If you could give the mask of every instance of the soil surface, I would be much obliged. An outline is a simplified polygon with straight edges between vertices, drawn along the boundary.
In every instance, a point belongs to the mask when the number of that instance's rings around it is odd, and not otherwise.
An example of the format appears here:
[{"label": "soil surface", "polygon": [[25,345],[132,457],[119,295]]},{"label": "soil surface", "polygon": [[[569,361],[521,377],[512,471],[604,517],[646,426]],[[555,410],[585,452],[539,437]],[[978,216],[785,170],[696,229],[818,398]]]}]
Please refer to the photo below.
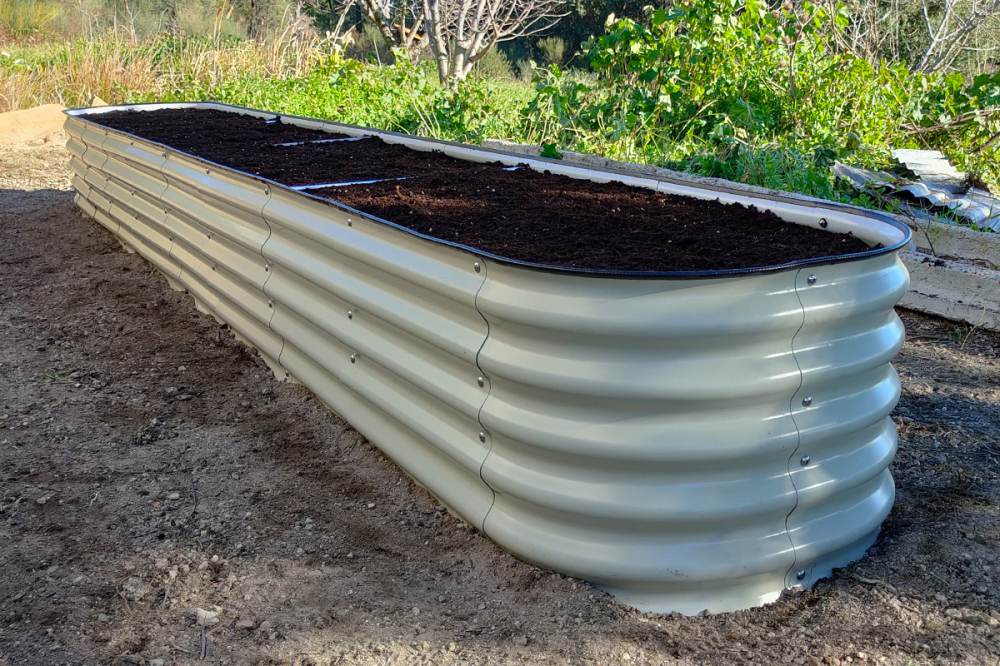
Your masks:
[{"label": "soil surface", "polygon": [[997,664],[1000,647],[1000,336],[904,312],[909,337],[896,363],[904,388],[896,415],[901,445],[892,469],[899,494],[881,536],[866,558],[806,591],[766,607],[704,618],[644,614],[624,607],[591,586],[520,562],[451,515],[302,386],[278,383],[260,360],[136,255],[125,253],[109,232],[78,214],[72,202],[65,151],[54,146],[0,148],[0,436],[0,664],[480,664],[876,664]]},{"label": "soil surface", "polygon": [[781,264],[808,257],[837,255],[867,250],[867,246],[851,235],[831,233],[784,222],[774,214],[748,207],[662,194],[617,183],[590,183],[566,177],[524,169],[513,170],[471,169],[459,180],[451,176],[424,176],[405,180],[325,189],[315,192],[382,218],[435,237],[530,262],[579,268],[645,271],[730,269]]},{"label": "soil surface", "polygon": [[787,223],[773,213],[747,206],[669,195],[616,183],[600,184],[521,168],[512,172],[498,164],[475,164],[438,153],[417,151],[371,138],[355,141],[309,142],[287,147],[281,143],[305,141],[323,133],[233,113],[191,109],[151,111],[122,111],[92,116],[93,120],[290,186],[390,178],[388,182],[318,190],[319,194],[419,232],[517,260],[574,268],[644,271],[733,269],[783,264],[803,259],[862,252],[870,247],[855,237]]}]

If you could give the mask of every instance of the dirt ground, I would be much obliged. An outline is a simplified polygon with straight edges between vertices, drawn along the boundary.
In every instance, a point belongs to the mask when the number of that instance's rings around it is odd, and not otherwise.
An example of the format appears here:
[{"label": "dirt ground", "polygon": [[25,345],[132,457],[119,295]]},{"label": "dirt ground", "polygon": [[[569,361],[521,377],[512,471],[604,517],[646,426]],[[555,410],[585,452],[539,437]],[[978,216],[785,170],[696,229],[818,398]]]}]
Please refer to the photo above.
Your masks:
[{"label": "dirt ground", "polygon": [[909,338],[897,362],[905,388],[899,409],[900,451],[893,468],[899,496],[881,537],[867,558],[806,592],[754,610],[701,618],[642,614],[619,605],[589,585],[520,563],[453,517],[302,386],[278,383],[260,361],[139,258],[124,252],[108,232],[77,214],[72,203],[64,149],[49,144],[0,148],[0,579],[0,664],[202,663],[264,664],[751,663],[1000,663],[1000,336],[904,312]]}]

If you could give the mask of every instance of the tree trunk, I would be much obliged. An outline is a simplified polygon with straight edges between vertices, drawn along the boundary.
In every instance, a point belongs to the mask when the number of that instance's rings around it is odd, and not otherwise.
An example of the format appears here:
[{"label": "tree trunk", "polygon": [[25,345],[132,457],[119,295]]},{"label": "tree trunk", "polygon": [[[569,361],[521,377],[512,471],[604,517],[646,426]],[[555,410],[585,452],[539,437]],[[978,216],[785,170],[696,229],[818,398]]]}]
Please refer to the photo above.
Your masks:
[{"label": "tree trunk", "polygon": [[248,0],[247,35],[250,40],[258,40],[262,34],[261,17],[261,4],[264,0]]}]

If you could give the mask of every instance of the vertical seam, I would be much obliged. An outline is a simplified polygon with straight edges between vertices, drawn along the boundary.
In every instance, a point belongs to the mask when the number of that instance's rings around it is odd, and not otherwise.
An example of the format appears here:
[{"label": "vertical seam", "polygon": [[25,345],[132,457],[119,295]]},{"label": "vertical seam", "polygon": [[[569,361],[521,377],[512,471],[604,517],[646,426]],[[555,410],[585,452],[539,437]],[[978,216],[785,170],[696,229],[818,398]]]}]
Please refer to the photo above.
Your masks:
[{"label": "vertical seam", "polygon": [[487,442],[487,451],[480,464],[479,471],[479,478],[492,494],[490,504],[481,521],[480,530],[486,535],[486,521],[496,503],[496,491],[487,481],[484,476],[484,468],[492,452],[493,444],[493,438],[482,421],[482,413],[492,393],[493,383],[490,377],[485,373],[480,364],[480,356],[489,339],[491,329],[490,322],[479,307],[479,300],[480,294],[488,279],[488,269],[487,262],[479,259],[483,272],[483,277],[474,297],[474,307],[486,326],[486,334],[476,353],[475,364],[480,376],[488,383],[487,391],[477,412],[477,422],[481,431],[486,434]]},{"label": "vertical seam", "polygon": [[[267,323],[268,330],[274,332],[272,325],[277,307],[266,291],[266,287],[273,273],[273,268],[264,253],[264,248],[270,240],[273,234],[273,230],[267,218],[265,212],[272,199],[271,190],[270,186],[266,184],[265,189],[266,199],[260,210],[260,217],[265,226],[267,234],[259,249],[259,253],[265,265],[266,277],[260,288],[262,294],[270,305],[270,312]],[[279,367],[283,369],[287,376],[289,374],[282,364],[282,357],[285,350],[286,342],[284,336],[279,334],[278,337],[281,343],[279,351],[275,360]]]},{"label": "vertical seam", "polygon": [[790,529],[790,521],[791,517],[798,507],[799,501],[798,489],[792,474],[793,461],[801,447],[801,432],[795,417],[794,401],[802,389],[804,382],[803,373],[796,352],[796,339],[805,326],[806,314],[799,292],[799,278],[803,269],[798,269],[795,274],[793,280],[793,286],[801,317],[799,325],[790,340],[790,349],[798,374],[799,382],[789,399],[788,413],[795,430],[795,446],[786,461],[786,475],[792,487],[794,499],[793,505],[785,517],[785,534],[792,550],[793,559],[785,574],[785,588],[791,587],[790,578],[798,563],[798,556],[795,544]]}]

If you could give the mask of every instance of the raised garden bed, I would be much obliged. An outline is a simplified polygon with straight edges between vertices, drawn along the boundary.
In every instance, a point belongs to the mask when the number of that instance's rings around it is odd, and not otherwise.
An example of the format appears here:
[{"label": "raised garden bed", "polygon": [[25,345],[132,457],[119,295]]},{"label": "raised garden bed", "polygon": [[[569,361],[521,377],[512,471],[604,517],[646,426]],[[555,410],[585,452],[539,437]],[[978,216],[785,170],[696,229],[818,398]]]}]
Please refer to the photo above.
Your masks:
[{"label": "raised garden bed", "polygon": [[895,254],[910,239],[907,228],[875,213],[701,188],[365,129],[209,104],[75,110],[67,124],[80,206],[254,347],[277,372],[301,380],[453,510],[526,560],[594,582],[640,608],[694,613],[747,607],[773,600],[787,587],[806,586],[865,552],[892,504],[893,484],[887,469],[895,450],[895,429],[888,418],[900,388],[889,362],[902,342],[903,328],[891,308],[906,289],[906,272]]}]

